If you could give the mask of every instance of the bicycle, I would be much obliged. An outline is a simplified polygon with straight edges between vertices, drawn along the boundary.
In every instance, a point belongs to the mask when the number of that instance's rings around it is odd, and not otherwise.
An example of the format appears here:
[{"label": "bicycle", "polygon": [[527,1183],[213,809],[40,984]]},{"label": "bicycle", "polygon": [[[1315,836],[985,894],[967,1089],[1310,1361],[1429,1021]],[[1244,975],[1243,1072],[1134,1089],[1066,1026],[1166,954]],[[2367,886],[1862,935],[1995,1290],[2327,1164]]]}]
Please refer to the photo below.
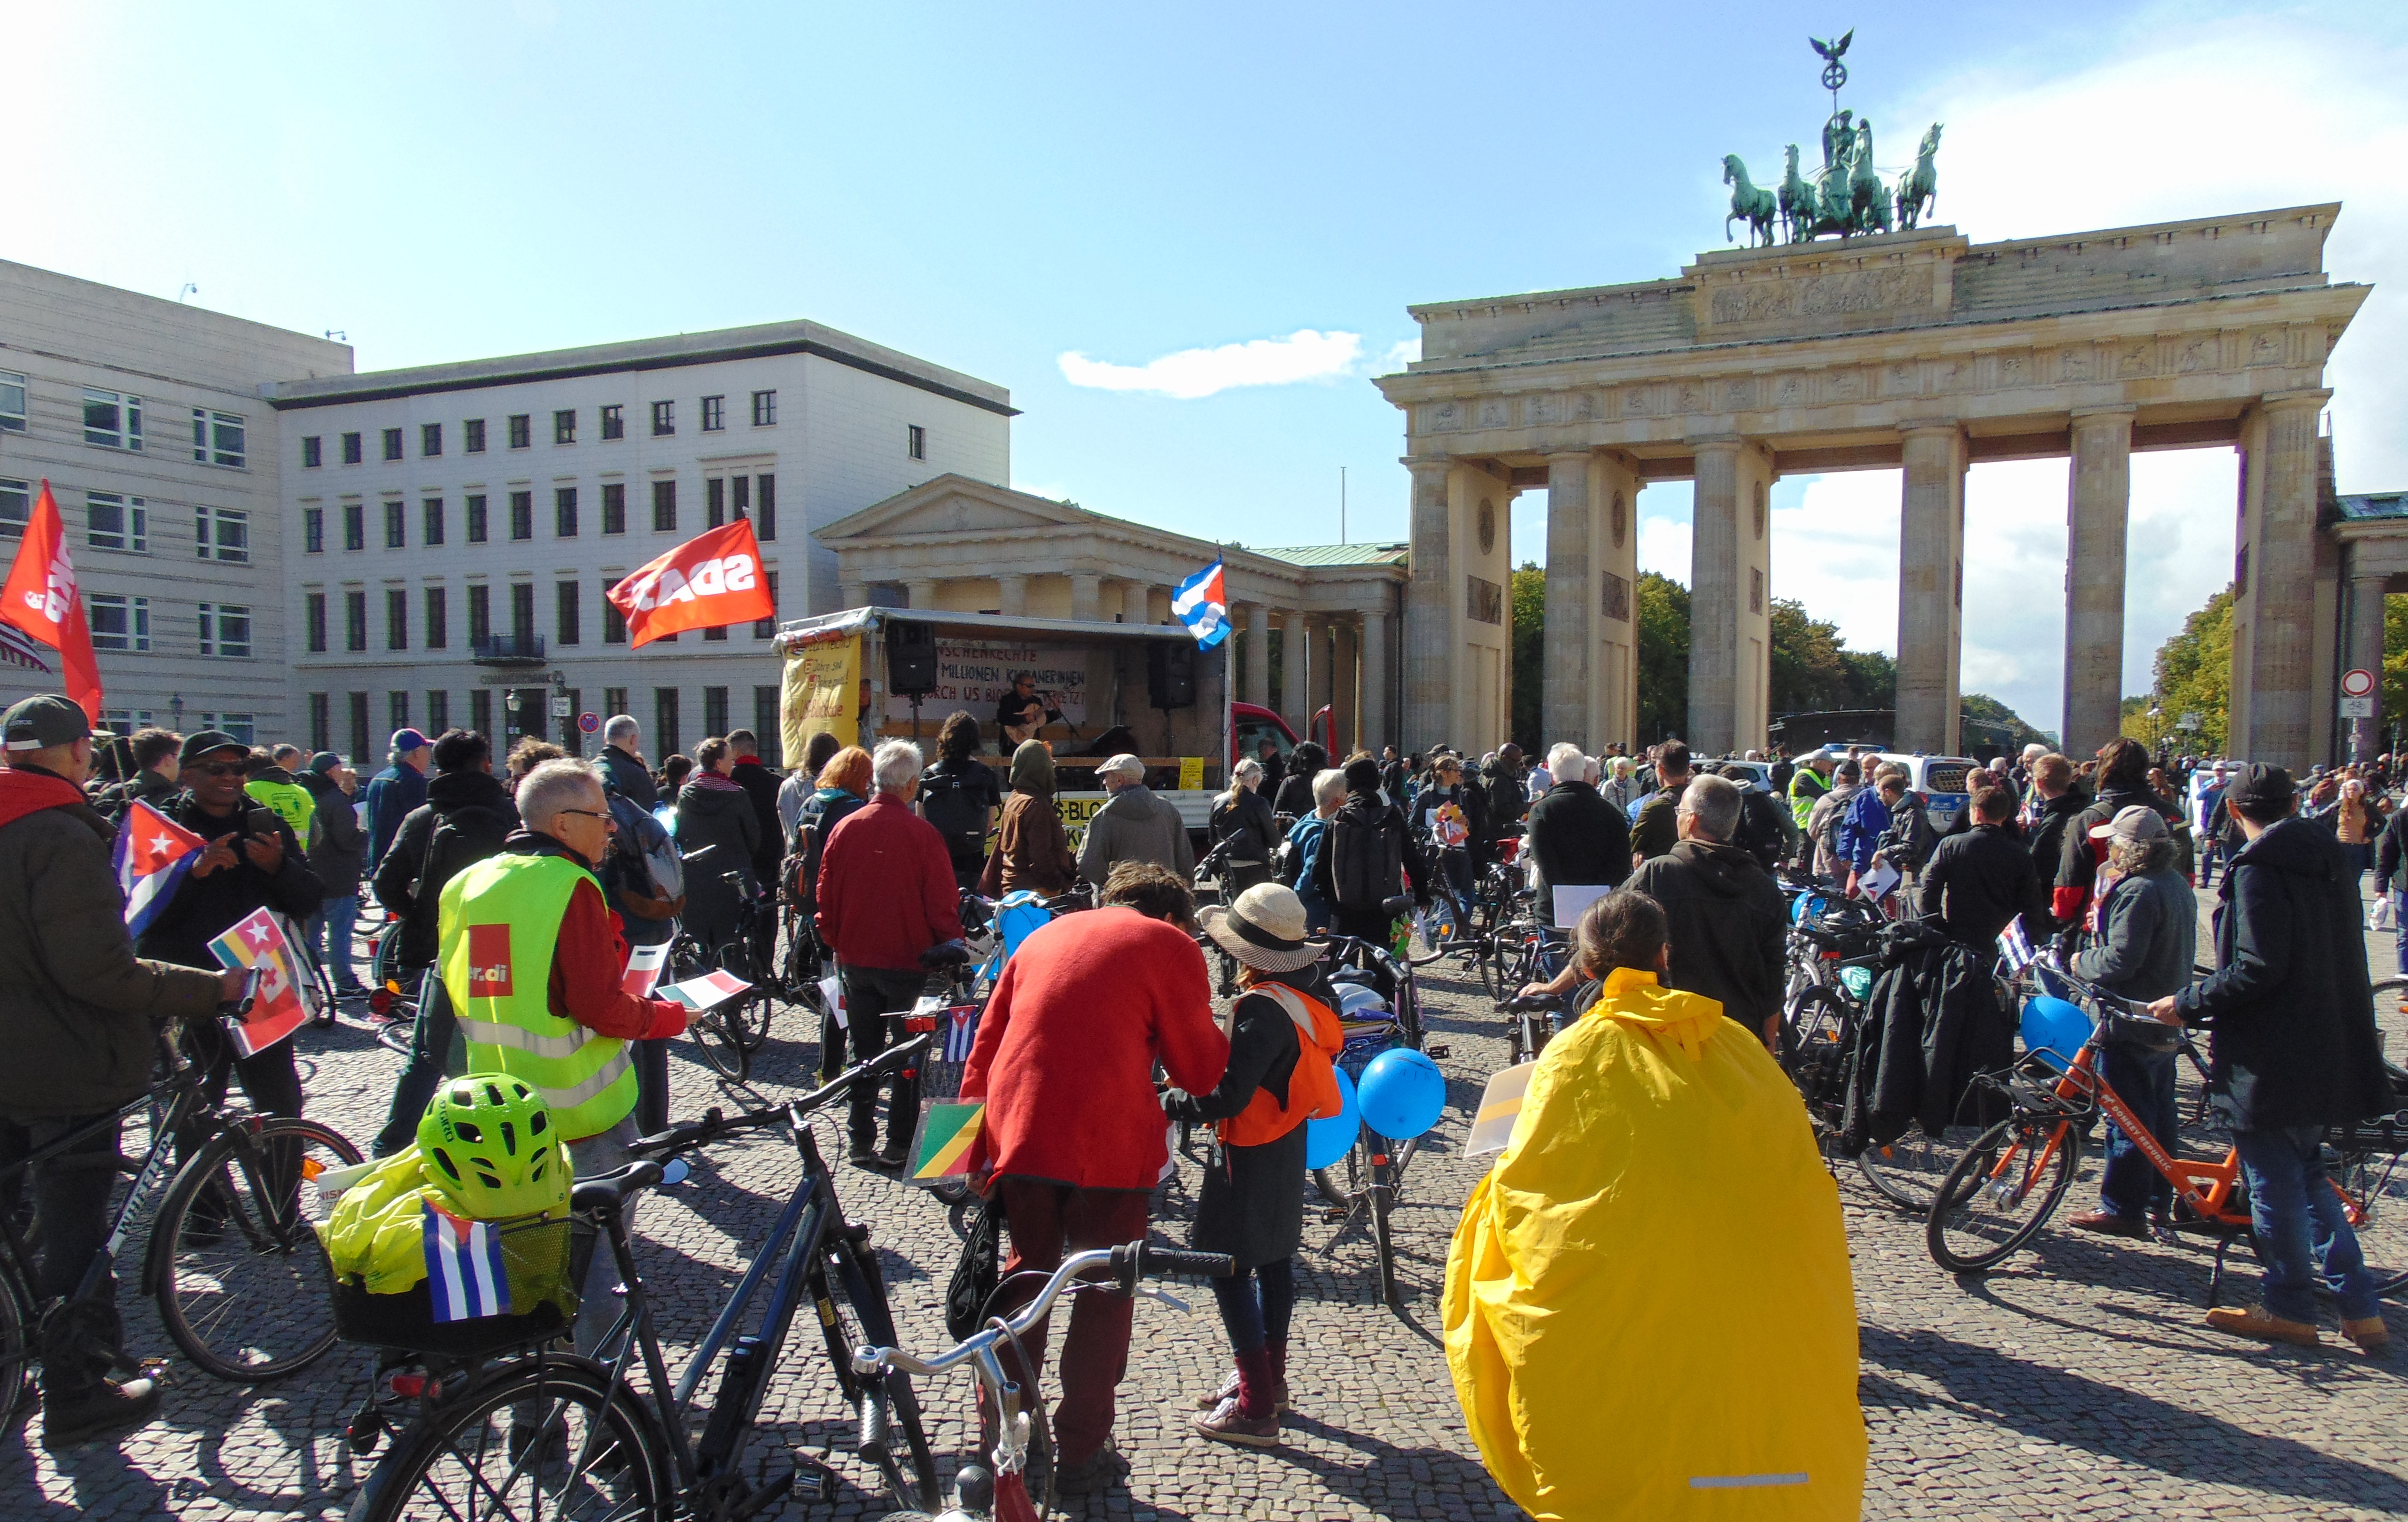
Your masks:
[{"label": "bicycle", "polygon": [[[569,1204],[607,1239],[624,1289],[624,1306],[592,1356],[558,1351],[552,1342],[512,1330],[520,1342],[429,1361],[413,1416],[366,1478],[350,1512],[351,1522],[387,1522],[403,1517],[740,1518],[770,1513],[808,1482],[807,1497],[834,1500],[834,1475],[807,1460],[779,1474],[748,1481],[743,1473],[759,1417],[796,1317],[808,1299],[845,1404],[864,1415],[859,1450],[878,1472],[895,1504],[908,1510],[933,1502],[938,1474],[907,1374],[883,1377],[878,1432],[867,1431],[867,1386],[853,1368],[856,1349],[896,1342],[896,1330],[867,1227],[844,1216],[810,1124],[817,1112],[924,1048],[924,1037],[881,1054],[785,1106],[728,1118],[715,1111],[636,1143],[637,1161],[608,1176],[576,1183]],[[803,1172],[785,1209],[673,1385],[662,1355],[652,1296],[638,1271],[624,1208],[637,1192],[681,1178],[682,1155],[726,1138],[782,1124],[790,1128]],[[352,1447],[365,1453],[394,1423],[375,1396],[353,1420]],[[738,1329],[774,1270],[775,1278],[751,1332]],[[706,1410],[695,1410],[695,1391],[715,1369],[719,1381]],[[628,1376],[639,1360],[648,1393],[638,1394]]]},{"label": "bicycle", "polygon": [[[1032,1498],[1025,1477],[1050,1453],[1041,1392],[1023,1389],[1005,1371],[998,1351],[1008,1342],[1028,1368],[1022,1342],[1064,1293],[1142,1294],[1186,1312],[1187,1304],[1160,1290],[1141,1288],[1139,1281],[1156,1271],[1205,1278],[1226,1277],[1236,1271],[1230,1256],[1165,1248],[1142,1241],[1070,1255],[1047,1279],[1036,1294],[1010,1317],[991,1316],[983,1329],[948,1350],[923,1360],[895,1346],[861,1346],[853,1358],[852,1369],[863,1383],[859,1424],[864,1457],[885,1453],[890,1436],[891,1381],[939,1377],[967,1363],[978,1386],[980,1410],[996,1414],[992,1472],[978,1464],[964,1464],[955,1475],[953,1506],[943,1522],[1030,1522],[1052,1503],[1049,1461]],[[927,1511],[889,1512],[885,1522],[936,1522]],[[1110,1271],[1109,1283],[1088,1277],[1097,1269]]]},{"label": "bicycle", "polygon": [[[133,1175],[103,1243],[67,1300],[45,1307],[32,1298],[32,1253],[16,1222],[0,1213],[0,1430],[15,1421],[33,1391],[34,1332],[46,1315],[70,1314],[74,1305],[113,1306],[118,1271],[138,1209],[167,1182],[147,1241],[138,1281],[140,1292],[153,1299],[167,1335],[193,1363],[219,1380],[264,1383],[307,1369],[333,1346],[336,1334],[326,1307],[332,1276],[314,1228],[312,1179],[363,1160],[360,1152],[340,1134],[312,1120],[228,1111],[207,1101],[204,1070],[191,1060],[170,1030],[157,1037],[166,1077],[152,1089],[0,1170],[0,1187],[20,1188],[35,1168],[147,1111],[150,1142],[139,1161],[118,1157],[113,1169]],[[168,1179],[179,1136],[201,1138]]]},{"label": "bicycle", "polygon": [[[774,937],[774,922],[768,923],[749,872],[741,869],[714,874],[732,902],[730,922],[717,929],[708,940],[694,936],[692,953],[681,960],[674,950],[670,957],[681,979],[701,970],[723,969],[750,985],[745,993],[718,1007],[715,1012],[720,1027],[746,1057],[745,1070],[727,1073],[739,1081],[749,1072],[749,1057],[765,1044],[772,1014],[770,999],[779,991],[775,958],[764,955],[760,943],[765,927]],[[707,846],[684,858],[690,883],[697,870],[709,873],[717,846]],[[712,1065],[727,1070],[716,1057]]]},{"label": "bicycle", "polygon": [[[1912,1122],[1891,1141],[1868,1144],[1854,1157],[1859,1173],[1900,1213],[1920,1216],[1930,1209],[1937,1185],[1961,1151],[1991,1123],[1984,1108],[1985,1092],[1978,1084],[1969,1086],[1947,1124],[1934,1136]],[[1863,1049],[1871,1036],[1869,1003],[1849,997],[1844,981],[1837,981],[1811,998],[1793,1039],[1821,1065],[1835,1055],[1812,1044],[1823,1039],[1816,1020],[1832,1015],[1842,1023],[1831,1034],[1842,1070],[1838,1113],[1844,1111],[1848,1086],[1865,1083]],[[1914,918],[1883,921],[1869,930],[1877,951],[1862,953],[1843,963],[1867,967],[1867,999],[1881,975],[1914,955],[1949,944],[1936,925]],[[2013,985],[1993,972],[1994,996],[2002,1011],[2016,1008]]]},{"label": "bicycle", "polygon": [[[1377,998],[1355,1002],[1340,1018],[1352,1027],[1337,1064],[1357,1082],[1372,1058],[1398,1042],[1435,1057],[1448,1055],[1444,1046],[1425,1049],[1411,959],[1397,957],[1384,946],[1352,937],[1332,937],[1326,945],[1333,984],[1365,986]],[[1374,1251],[1378,1286],[1383,1303],[1400,1307],[1390,1218],[1401,1192],[1405,1170],[1420,1148],[1420,1138],[1406,1139],[1398,1146],[1363,1125],[1344,1159],[1346,1187],[1340,1187],[1330,1168],[1312,1170],[1312,1183],[1328,1208],[1326,1218],[1339,1224],[1340,1233],[1358,1216],[1366,1218]],[[1360,1018],[1380,1012],[1382,1003],[1392,1020]],[[1393,1036],[1381,1027],[1394,1025]]]}]

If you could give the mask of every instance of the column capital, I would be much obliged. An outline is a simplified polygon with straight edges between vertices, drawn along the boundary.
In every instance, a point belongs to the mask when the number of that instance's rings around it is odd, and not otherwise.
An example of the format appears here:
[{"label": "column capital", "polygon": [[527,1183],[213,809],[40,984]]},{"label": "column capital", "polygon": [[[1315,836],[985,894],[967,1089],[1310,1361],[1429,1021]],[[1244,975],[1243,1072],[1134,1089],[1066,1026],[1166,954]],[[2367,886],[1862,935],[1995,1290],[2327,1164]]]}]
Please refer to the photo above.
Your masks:
[{"label": "column capital", "polygon": [[1550,452],[1543,456],[1546,463],[1551,467],[1558,463],[1578,463],[1584,466],[1590,464],[1598,452],[1584,449]]},{"label": "column capital", "polygon": [[2320,387],[2261,394],[2256,400],[2256,407],[2267,411],[2285,411],[2303,409],[2320,409],[2330,401],[2333,392]]},{"label": "column capital", "polygon": [[2136,404],[2114,405],[2079,408],[2071,409],[2071,418],[2075,424],[2097,420],[2130,419],[2136,416],[2138,409]]},{"label": "column capital", "polygon": [[1902,438],[1922,435],[1942,434],[1961,438],[1964,429],[1960,421],[1952,418],[1910,421],[1898,425],[1896,430]]},{"label": "column capital", "polygon": [[1458,462],[1452,456],[1408,456],[1400,457],[1400,462],[1417,476],[1432,473],[1440,473],[1451,470]]}]

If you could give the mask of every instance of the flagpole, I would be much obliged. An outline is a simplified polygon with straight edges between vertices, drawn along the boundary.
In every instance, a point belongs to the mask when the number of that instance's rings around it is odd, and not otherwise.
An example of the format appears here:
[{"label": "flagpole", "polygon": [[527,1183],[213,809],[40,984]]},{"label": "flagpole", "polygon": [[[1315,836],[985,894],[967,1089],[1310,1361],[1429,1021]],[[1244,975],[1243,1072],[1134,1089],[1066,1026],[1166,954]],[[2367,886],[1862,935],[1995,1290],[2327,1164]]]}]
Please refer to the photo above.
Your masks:
[{"label": "flagpole", "polygon": [[[1232,627],[1229,637],[1221,641],[1224,652],[1224,723],[1218,743],[1224,772],[1224,791],[1234,785],[1234,661],[1235,631]],[[1215,541],[1216,559],[1222,566],[1225,596],[1227,589],[1227,570],[1225,547]],[[1225,617],[1232,616],[1233,609],[1225,612]]]}]

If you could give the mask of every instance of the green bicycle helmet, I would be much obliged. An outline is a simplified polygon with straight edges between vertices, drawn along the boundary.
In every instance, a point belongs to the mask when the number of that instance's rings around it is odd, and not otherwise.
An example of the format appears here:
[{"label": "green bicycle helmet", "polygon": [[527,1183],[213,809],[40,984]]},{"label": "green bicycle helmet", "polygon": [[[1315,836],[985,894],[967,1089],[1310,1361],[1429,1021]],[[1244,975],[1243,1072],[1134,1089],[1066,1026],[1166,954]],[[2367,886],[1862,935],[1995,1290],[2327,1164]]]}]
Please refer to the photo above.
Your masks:
[{"label": "green bicycle helmet", "polygon": [[470,1219],[494,1219],[565,1210],[573,1182],[571,1169],[542,1097],[522,1081],[503,1073],[472,1073],[443,1084],[422,1118],[417,1132],[423,1170],[430,1184]]}]

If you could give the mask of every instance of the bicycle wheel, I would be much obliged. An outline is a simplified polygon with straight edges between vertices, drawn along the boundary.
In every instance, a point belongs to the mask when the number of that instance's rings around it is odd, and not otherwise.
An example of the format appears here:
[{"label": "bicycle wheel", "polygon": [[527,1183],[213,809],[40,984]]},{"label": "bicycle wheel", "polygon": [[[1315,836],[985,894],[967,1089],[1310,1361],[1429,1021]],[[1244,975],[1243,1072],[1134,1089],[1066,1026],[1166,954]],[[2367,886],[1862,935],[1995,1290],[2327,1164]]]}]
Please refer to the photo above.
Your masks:
[{"label": "bicycle wheel", "polygon": [[1315,1190],[1326,1205],[1331,1208],[1342,1210],[1349,1206],[1350,1199],[1346,1192],[1338,1187],[1327,1168],[1310,1169],[1310,1176]]},{"label": "bicycle wheel", "polygon": [[2062,1199],[2077,1170],[2081,1148],[2081,1132],[2062,1118],[2019,1117],[1998,1124],[1984,1134],[1957,1158],[1937,1191],[1928,1220],[1927,1243],[1935,1263],[1955,1273],[1982,1273],[2012,1254],[2042,1227]]},{"label": "bicycle wheel", "polygon": [[[858,1417],[861,1385],[850,1363],[854,1350],[878,1343],[882,1337],[868,1334],[867,1322],[876,1322],[892,1338],[892,1316],[882,1302],[883,1289],[872,1257],[865,1247],[855,1258],[867,1292],[882,1299],[869,1318],[853,1303],[850,1277],[843,1273],[814,1272],[811,1285],[837,1385]],[[924,1429],[921,1409],[908,1375],[896,1372],[885,1376],[889,1406],[889,1442],[885,1452],[877,1461],[892,1509],[931,1510],[939,1504],[937,1466]],[[898,1445],[893,1440],[896,1433],[904,1440]]]},{"label": "bicycle wheel", "polygon": [[724,1010],[712,1010],[695,1017],[689,1028],[707,1061],[723,1075],[741,1083],[749,1074],[750,1053],[730,1031]]},{"label": "bicycle wheel", "polygon": [[1811,984],[1787,1004],[1782,1027],[1782,1064],[1803,1098],[1812,1123],[1819,1133],[1835,1129],[1845,1099],[1846,1071],[1855,1026],[1855,1011],[1835,990]]},{"label": "bicycle wheel", "polygon": [[1940,1181],[1950,1171],[1958,1157],[1984,1133],[1978,1125],[1951,1125],[1938,1138],[1927,1136],[1918,1125],[1911,1125],[1906,1132],[1888,1144],[1869,1146],[1856,1159],[1860,1173],[1884,1197],[1905,1213],[1920,1215],[1928,1213]]},{"label": "bicycle wheel", "polygon": [[1369,1225],[1376,1263],[1378,1287],[1381,1300],[1389,1307],[1401,1307],[1401,1299],[1396,1274],[1395,1253],[1390,1218],[1392,1204],[1385,1169],[1374,1167],[1369,1187]]},{"label": "bicycle wheel", "polygon": [[562,1522],[635,1522],[668,1516],[671,1497],[658,1455],[659,1441],[633,1395],[586,1360],[553,1356],[437,1405],[410,1426],[367,1476],[348,1514],[351,1522],[539,1516]]},{"label": "bicycle wheel", "polygon": [[753,991],[740,999],[732,1001],[723,1008],[723,1015],[733,1039],[748,1055],[758,1051],[766,1044],[772,1013],[769,994],[757,984]]},{"label": "bicycle wheel", "polygon": [[13,1431],[19,1420],[30,1410],[34,1386],[34,1352],[31,1339],[36,1319],[32,1298],[12,1266],[0,1262],[0,1436]]},{"label": "bicycle wheel", "polygon": [[279,1378],[308,1367],[335,1344],[330,1265],[314,1227],[334,1206],[321,1199],[312,1182],[321,1172],[362,1162],[360,1150],[328,1127],[294,1117],[241,1117],[214,1137],[179,1170],[153,1225],[144,1272],[166,1331],[196,1366],[222,1380],[251,1383]]},{"label": "bicycle wheel", "polygon": [[2395,1296],[2408,1290],[2408,1157],[2397,1152],[2369,1152],[2328,1156],[2329,1171],[2353,1205],[2352,1223],[2365,1263],[2374,1276],[2378,1296]]}]

